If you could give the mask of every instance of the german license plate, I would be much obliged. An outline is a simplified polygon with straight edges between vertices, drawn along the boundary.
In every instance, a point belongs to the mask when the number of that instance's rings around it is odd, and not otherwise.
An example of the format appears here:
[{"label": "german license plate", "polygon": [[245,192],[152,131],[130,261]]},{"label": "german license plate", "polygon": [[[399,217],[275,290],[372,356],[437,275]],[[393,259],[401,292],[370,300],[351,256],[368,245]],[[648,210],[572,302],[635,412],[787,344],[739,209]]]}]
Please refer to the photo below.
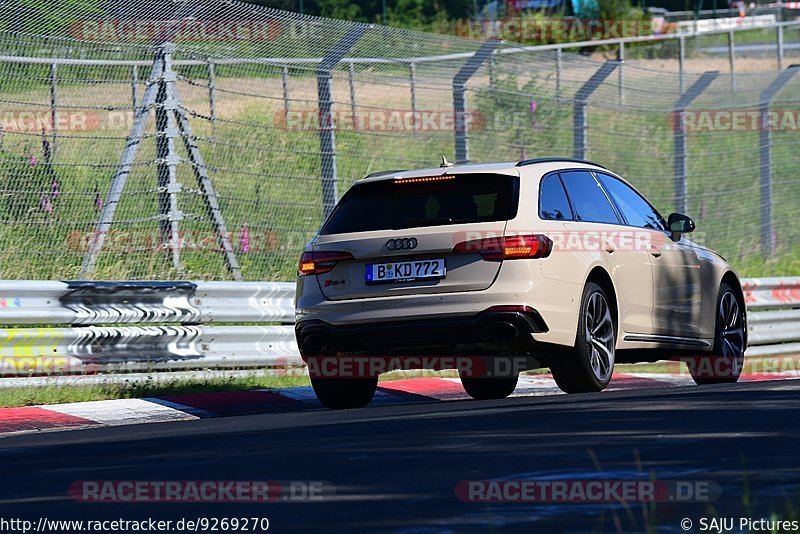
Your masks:
[{"label": "german license plate", "polygon": [[367,284],[390,282],[400,282],[431,279],[440,279],[446,276],[445,259],[429,259],[427,260],[422,260],[391,262],[371,264],[366,264],[365,280]]}]

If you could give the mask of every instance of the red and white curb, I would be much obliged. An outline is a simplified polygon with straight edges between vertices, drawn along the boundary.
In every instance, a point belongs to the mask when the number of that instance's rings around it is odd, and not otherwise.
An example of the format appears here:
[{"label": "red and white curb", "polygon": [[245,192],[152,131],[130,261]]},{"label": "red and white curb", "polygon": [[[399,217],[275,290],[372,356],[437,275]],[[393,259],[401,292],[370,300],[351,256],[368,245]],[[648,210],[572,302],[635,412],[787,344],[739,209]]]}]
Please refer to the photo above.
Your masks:
[{"label": "red and white curb", "polygon": [[[14,408],[0,408],[0,436],[33,432],[194,420],[203,418],[299,411],[321,408],[311,387],[295,387],[282,389],[168,395],[158,398],[124,399]],[[424,377],[380,382],[371,406],[392,405],[414,402],[428,402],[461,400],[469,398],[457,378]],[[608,390],[624,390],[680,386],[694,384],[689,376],[680,374],[616,373]],[[562,393],[549,375],[522,375],[512,397],[550,396]],[[780,373],[741,376],[741,381],[757,381],[787,378],[797,378],[796,374]]]}]

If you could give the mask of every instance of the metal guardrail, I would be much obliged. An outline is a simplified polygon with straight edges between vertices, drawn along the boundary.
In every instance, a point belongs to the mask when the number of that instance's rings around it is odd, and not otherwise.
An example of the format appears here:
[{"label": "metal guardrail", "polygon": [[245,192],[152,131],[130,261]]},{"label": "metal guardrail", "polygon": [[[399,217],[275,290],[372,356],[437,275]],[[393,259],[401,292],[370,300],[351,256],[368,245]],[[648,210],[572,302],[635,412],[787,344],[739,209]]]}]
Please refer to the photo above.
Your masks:
[{"label": "metal guardrail", "polygon": [[[0,329],[0,376],[37,375],[179,369],[238,368],[265,366],[281,367],[300,363],[292,325],[294,318],[294,284],[270,282],[90,282],[0,281],[0,324],[23,326]],[[783,278],[742,279],[742,284],[748,311],[750,356],[800,352],[800,277]]]},{"label": "metal guardrail", "polygon": [[800,353],[800,277],[743,279],[742,286],[748,311],[749,356],[772,354]]},{"label": "metal guardrail", "polygon": [[85,281],[64,282],[56,281],[7,281],[0,281],[0,324],[65,324],[74,325],[179,323],[185,324],[228,323],[258,323],[269,322],[290,324],[294,322],[294,284],[286,282],[241,282],[141,281],[119,282]]},{"label": "metal guardrail", "polygon": [[[0,325],[38,325],[19,328],[0,329],[0,376],[153,370],[166,369],[231,368],[300,363],[292,325],[294,318],[294,284],[270,282],[101,282],[1,281],[0,286]],[[68,327],[52,327],[48,325],[72,325]]]}]

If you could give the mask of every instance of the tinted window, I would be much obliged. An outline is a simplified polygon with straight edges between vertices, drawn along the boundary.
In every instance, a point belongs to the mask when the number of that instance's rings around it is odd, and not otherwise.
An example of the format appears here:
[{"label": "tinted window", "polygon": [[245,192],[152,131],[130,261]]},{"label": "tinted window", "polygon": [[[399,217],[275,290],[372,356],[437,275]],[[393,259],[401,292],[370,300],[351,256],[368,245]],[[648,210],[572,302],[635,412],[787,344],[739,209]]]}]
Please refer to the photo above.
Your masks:
[{"label": "tinted window", "polygon": [[570,171],[560,173],[565,187],[575,212],[575,219],[581,221],[616,224],[620,223],[613,208],[605,194],[591,173],[584,171]]},{"label": "tinted window", "polygon": [[604,174],[598,174],[599,179],[617,206],[629,225],[642,228],[647,228],[655,230],[665,230],[660,215],[653,209],[651,205],[634,190],[626,184],[615,178]]},{"label": "tinted window", "polygon": [[550,175],[542,180],[540,188],[540,218],[547,220],[572,220],[572,212],[568,200],[560,179],[557,175]]},{"label": "tinted window", "polygon": [[334,234],[367,231],[507,220],[516,215],[516,177],[490,174],[471,174],[448,177],[442,180],[383,180],[356,185],[345,194],[330,219],[321,230],[321,234]]}]

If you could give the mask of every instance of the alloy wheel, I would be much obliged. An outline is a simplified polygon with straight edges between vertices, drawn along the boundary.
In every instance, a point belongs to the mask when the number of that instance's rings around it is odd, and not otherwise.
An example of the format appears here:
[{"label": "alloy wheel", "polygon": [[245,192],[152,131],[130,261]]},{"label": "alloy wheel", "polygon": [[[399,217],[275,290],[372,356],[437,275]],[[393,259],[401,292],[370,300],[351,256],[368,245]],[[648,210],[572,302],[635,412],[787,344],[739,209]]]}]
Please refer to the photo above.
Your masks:
[{"label": "alloy wheel", "polygon": [[722,355],[728,363],[734,366],[740,365],[740,360],[744,352],[744,323],[740,306],[738,300],[732,291],[726,291],[720,300],[718,315],[718,323],[720,326],[720,338]]},{"label": "alloy wheel", "polygon": [[601,382],[608,381],[614,369],[615,351],[614,327],[608,303],[602,293],[597,292],[590,296],[585,312],[586,339],[590,346],[591,352],[589,363],[596,378]]}]

